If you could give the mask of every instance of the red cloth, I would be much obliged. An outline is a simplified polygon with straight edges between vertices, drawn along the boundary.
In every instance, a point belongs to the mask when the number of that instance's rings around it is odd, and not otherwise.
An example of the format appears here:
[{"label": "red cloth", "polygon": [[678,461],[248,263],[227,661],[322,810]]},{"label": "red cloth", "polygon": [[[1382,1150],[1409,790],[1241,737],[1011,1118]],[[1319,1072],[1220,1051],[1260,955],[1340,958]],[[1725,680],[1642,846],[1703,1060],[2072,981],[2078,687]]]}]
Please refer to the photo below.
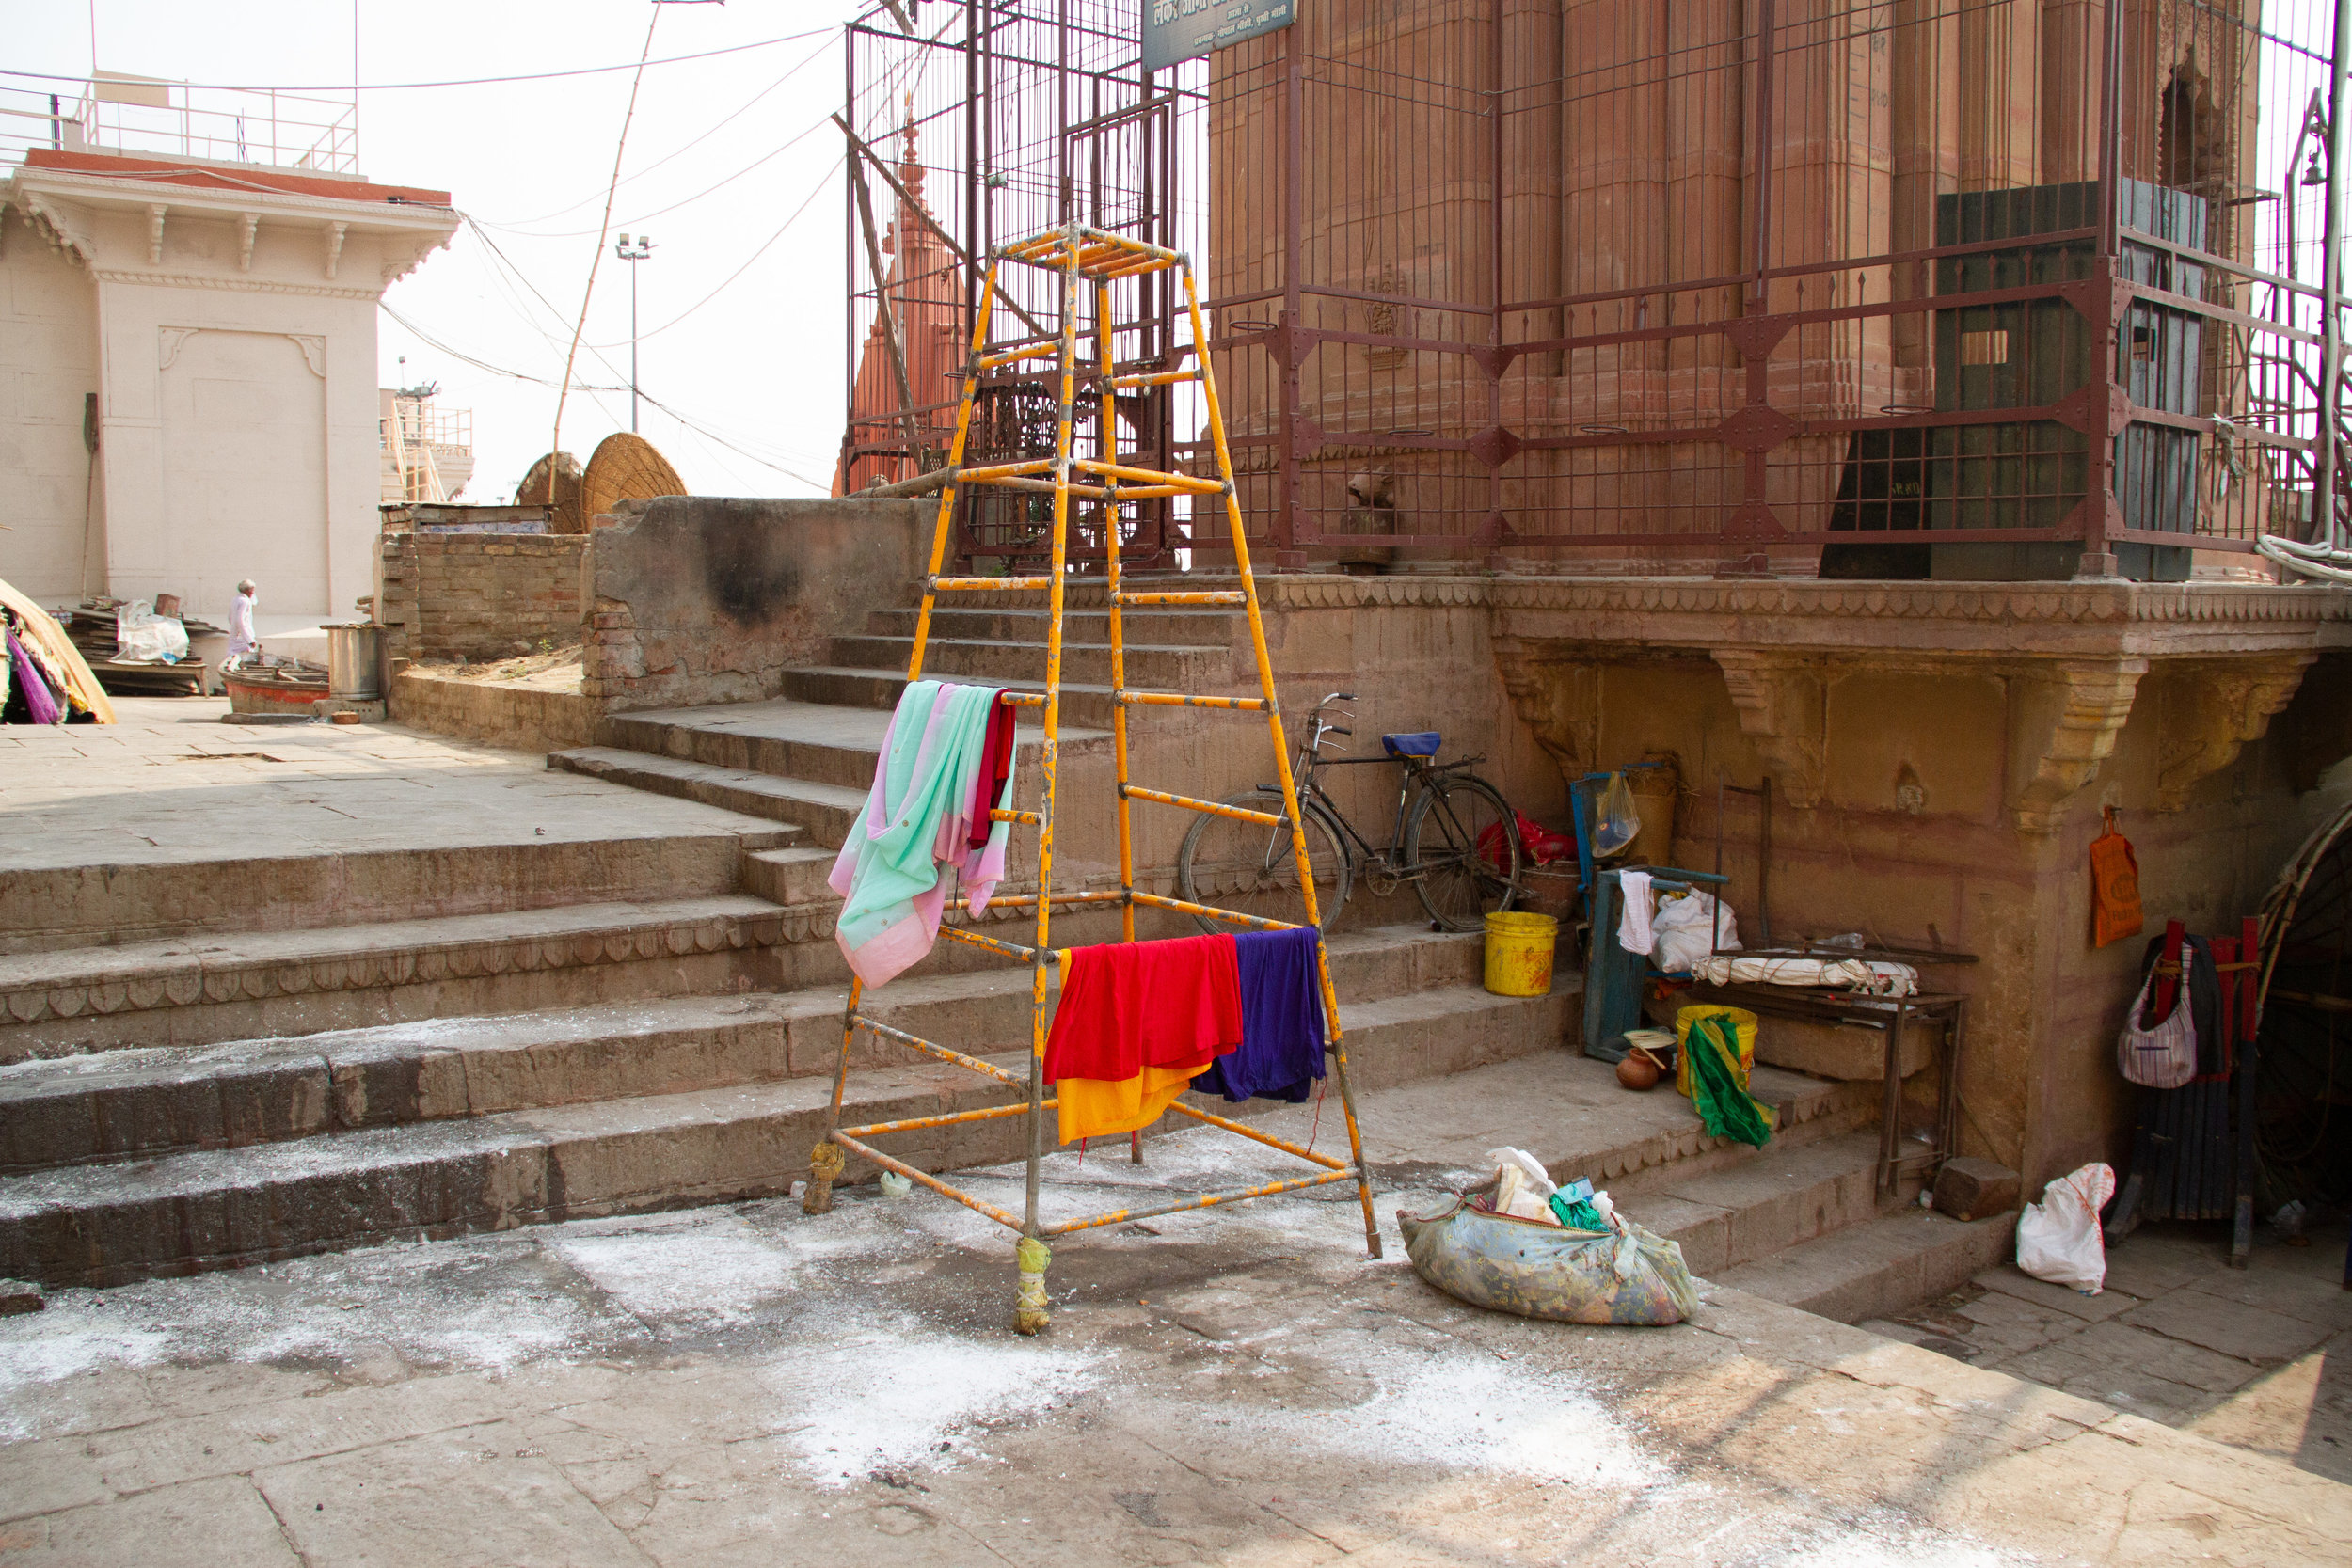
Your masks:
[{"label": "red cloth", "polygon": [[1221,934],[1141,942],[1103,944],[1072,950],[1045,1053],[1044,1075],[1049,1083],[1067,1077],[1116,1082],[1135,1078],[1148,1066],[1169,1068],[1201,1065],[1238,1047],[1244,1037],[1235,938]]},{"label": "red cloth", "polygon": [[976,786],[976,798],[970,818],[968,847],[973,849],[985,848],[994,825],[989,815],[997,803],[1013,761],[1015,712],[1000,700],[992,705]]}]

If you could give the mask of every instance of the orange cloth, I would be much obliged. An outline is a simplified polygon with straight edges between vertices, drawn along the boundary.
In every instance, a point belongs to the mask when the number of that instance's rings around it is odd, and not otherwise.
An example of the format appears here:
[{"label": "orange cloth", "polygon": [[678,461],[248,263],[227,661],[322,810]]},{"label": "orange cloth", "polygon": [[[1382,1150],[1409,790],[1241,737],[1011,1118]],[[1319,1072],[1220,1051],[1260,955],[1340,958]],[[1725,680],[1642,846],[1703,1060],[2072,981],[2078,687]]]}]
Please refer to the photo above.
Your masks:
[{"label": "orange cloth", "polygon": [[1172,1101],[1188,1088],[1192,1077],[1206,1067],[1207,1061],[1195,1068],[1147,1067],[1135,1078],[1114,1081],[1067,1078],[1056,1085],[1060,1143],[1137,1130],[1157,1121]]},{"label": "orange cloth", "polygon": [[1060,1142],[1136,1130],[1156,1120],[1209,1063],[1237,1048],[1243,1035],[1235,944],[1229,935],[1076,948],[1060,953],[1061,995],[1047,1045],[1043,1072],[1056,1086]]}]

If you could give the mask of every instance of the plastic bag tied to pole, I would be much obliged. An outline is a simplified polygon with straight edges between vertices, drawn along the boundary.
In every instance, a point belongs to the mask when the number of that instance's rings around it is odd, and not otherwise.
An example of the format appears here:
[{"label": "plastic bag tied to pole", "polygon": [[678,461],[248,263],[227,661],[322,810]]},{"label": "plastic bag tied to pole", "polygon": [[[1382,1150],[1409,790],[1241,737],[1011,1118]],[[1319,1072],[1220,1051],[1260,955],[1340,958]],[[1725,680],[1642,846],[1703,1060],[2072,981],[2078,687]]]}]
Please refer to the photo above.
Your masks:
[{"label": "plastic bag tied to pole", "polygon": [[1769,1141],[1776,1113],[1751,1096],[1739,1079],[1736,1028],[1728,1018],[1713,1017],[1696,1020],[1690,1029],[1687,1045],[1691,1066],[1691,1099],[1709,1135],[1761,1148]]},{"label": "plastic bag tied to pole", "polygon": [[1595,804],[1592,832],[1592,850],[1597,857],[1607,858],[1620,853],[1631,845],[1641,830],[1642,822],[1632,791],[1623,772],[1613,773]]}]

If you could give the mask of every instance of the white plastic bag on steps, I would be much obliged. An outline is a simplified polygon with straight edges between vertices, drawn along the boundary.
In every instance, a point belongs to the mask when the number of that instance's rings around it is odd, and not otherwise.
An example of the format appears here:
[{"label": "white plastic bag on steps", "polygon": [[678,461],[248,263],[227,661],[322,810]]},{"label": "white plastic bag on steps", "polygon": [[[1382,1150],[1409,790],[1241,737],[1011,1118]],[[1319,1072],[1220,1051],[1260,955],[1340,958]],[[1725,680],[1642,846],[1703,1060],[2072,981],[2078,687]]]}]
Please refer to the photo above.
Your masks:
[{"label": "white plastic bag on steps", "polygon": [[2098,1212],[2115,1193],[2116,1178],[2109,1165],[2094,1162],[2047,1184],[2042,1198],[2021,1212],[2016,1234],[2017,1267],[2032,1276],[2093,1295],[2103,1291],[2105,1271],[2104,1244]]}]

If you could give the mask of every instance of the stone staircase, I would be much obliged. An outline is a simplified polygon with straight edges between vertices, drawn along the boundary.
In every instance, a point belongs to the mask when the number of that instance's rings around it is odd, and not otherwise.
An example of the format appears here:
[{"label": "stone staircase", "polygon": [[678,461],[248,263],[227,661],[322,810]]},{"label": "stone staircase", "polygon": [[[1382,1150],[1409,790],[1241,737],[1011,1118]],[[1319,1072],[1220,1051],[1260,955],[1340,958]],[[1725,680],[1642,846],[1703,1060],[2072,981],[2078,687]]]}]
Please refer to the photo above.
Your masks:
[{"label": "stone staircase", "polygon": [[[0,968],[0,1275],[98,1287],[373,1243],[781,1193],[801,1177],[826,1119],[847,987],[824,878],[871,777],[913,633],[910,610],[882,612],[768,702],[609,719],[598,746],[554,753],[550,768],[718,808],[701,833],[466,845],[422,857],[318,856],[163,868],[125,894],[90,867],[44,886],[0,884],[0,907],[21,912]],[[1431,1129],[1461,1129],[1446,1158],[1464,1166],[1495,1142],[1522,1142],[1561,1171],[1612,1181],[1629,1211],[1684,1243],[1698,1273],[1849,1319],[1897,1310],[1996,1254],[1987,1232],[1870,1200],[1876,1088],[1758,1069],[1758,1093],[1782,1106],[1782,1132],[1763,1152],[1717,1144],[1671,1092],[1627,1095],[1606,1067],[1562,1050],[1581,1004],[1578,976],[1564,970],[1551,997],[1508,1000],[1482,990],[1479,939],[1390,923],[1365,899],[1329,943],[1353,1074],[1376,1169],[1426,1164]],[[1029,975],[984,954],[944,942],[923,968],[870,999],[884,1021],[1017,1068],[1028,1050]],[[1062,764],[1072,852],[1056,876],[1104,878],[1108,828],[1109,705],[1103,611],[1079,594],[1070,615]],[[1032,689],[1042,667],[1043,613],[1006,594],[951,605],[934,620],[933,671]],[[914,1117],[1006,1102],[1001,1085],[866,1039],[857,1044],[843,1112],[852,1122]],[[1130,614],[1132,683],[1195,691],[1235,690],[1234,624],[1226,616],[1146,610]],[[1211,757],[1245,770],[1263,746],[1232,744],[1233,715],[1155,712],[1163,785]],[[1010,1117],[893,1138],[890,1150],[930,1170],[1017,1158],[1021,1123]],[[1117,916],[1100,911],[1056,921],[1058,942],[1110,940]],[[1253,1105],[1237,1113],[1303,1140],[1313,1108]],[[1017,833],[1011,882],[1035,876],[1033,837]],[[1040,734],[1025,726],[1020,771],[1034,788]],[[245,891],[228,906],[193,895],[227,879]],[[1145,934],[1182,934],[1190,925],[1154,913]],[[132,910],[167,911],[145,924],[107,925]]]}]

